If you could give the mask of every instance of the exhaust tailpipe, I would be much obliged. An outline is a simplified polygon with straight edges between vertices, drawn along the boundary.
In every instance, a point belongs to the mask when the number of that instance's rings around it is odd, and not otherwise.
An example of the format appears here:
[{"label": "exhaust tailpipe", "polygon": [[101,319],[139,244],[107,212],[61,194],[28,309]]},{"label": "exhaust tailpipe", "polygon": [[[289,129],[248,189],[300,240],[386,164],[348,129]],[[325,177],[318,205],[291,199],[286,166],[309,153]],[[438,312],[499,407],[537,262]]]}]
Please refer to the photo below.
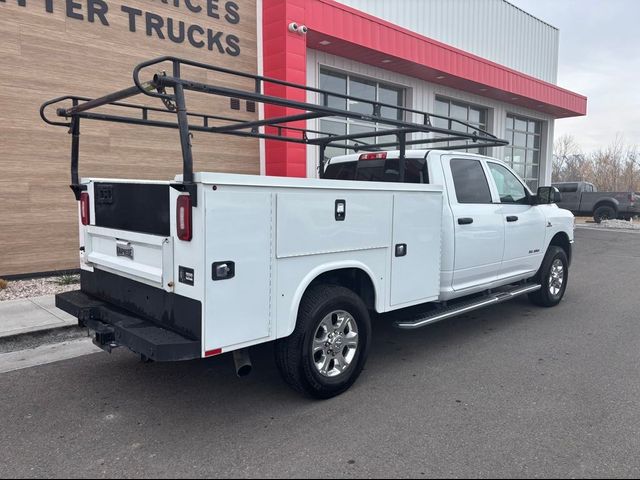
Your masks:
[{"label": "exhaust tailpipe", "polygon": [[252,364],[249,353],[249,349],[241,349],[233,352],[233,357],[235,365],[236,372],[238,377],[242,378],[248,376],[252,371]]}]

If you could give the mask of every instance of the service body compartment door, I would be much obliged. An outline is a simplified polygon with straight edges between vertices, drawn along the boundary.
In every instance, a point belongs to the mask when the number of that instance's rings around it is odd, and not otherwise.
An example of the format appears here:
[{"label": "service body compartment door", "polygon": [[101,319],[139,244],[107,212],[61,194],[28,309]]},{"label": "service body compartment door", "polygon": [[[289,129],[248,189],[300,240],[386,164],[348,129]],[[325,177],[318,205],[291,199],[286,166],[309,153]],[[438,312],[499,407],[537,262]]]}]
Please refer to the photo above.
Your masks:
[{"label": "service body compartment door", "polygon": [[[392,197],[385,193],[379,193],[351,191],[331,191],[307,191],[303,193],[279,193],[277,197],[277,258],[281,258],[383,248],[388,248],[390,240]],[[343,217],[338,214],[338,208],[343,209]]]},{"label": "service body compartment door", "polygon": [[[207,190],[205,194],[206,267],[205,316],[204,334],[206,351],[248,343],[269,337],[271,330],[271,317],[270,299],[272,288],[271,282],[272,250],[272,214],[273,196],[270,192],[227,190],[222,187],[215,191]],[[230,269],[227,277],[221,276],[226,271],[225,266]]]},{"label": "service body compartment door", "polygon": [[440,290],[441,237],[442,225],[442,194],[431,192],[408,192],[394,194],[393,217],[393,236],[390,305],[395,307],[432,301],[438,298]]}]

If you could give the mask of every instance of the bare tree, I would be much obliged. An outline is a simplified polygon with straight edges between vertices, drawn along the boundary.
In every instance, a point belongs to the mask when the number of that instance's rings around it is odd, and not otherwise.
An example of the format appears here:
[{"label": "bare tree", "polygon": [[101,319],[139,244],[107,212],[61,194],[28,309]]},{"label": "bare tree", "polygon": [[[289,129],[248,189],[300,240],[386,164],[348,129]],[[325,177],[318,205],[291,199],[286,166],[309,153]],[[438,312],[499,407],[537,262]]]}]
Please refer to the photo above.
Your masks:
[{"label": "bare tree", "polygon": [[553,181],[559,182],[562,181],[581,181],[585,180],[585,176],[589,173],[589,169],[587,165],[588,161],[582,153],[578,145],[573,136],[566,134],[557,139],[554,144],[553,165]]},{"label": "bare tree", "polygon": [[569,135],[563,135],[554,143],[553,168],[553,180],[557,182],[564,181],[587,181],[592,183],[601,191],[640,191],[640,155],[636,146],[628,145],[622,136],[618,135],[608,146],[600,149],[588,155],[582,153],[574,138]]}]

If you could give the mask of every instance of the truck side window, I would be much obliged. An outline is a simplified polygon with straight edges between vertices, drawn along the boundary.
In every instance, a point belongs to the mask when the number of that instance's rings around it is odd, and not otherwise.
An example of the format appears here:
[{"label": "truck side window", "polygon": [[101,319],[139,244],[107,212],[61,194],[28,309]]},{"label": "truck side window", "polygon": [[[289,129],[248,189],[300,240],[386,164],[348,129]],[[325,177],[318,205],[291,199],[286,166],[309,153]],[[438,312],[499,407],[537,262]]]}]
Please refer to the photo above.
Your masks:
[{"label": "truck side window", "polygon": [[578,192],[579,184],[575,183],[567,183],[565,184],[554,184],[552,185],[557,187],[561,193],[574,193]]},{"label": "truck side window", "polygon": [[408,158],[405,162],[405,170],[404,183],[429,183],[428,172],[426,162],[424,158]]},{"label": "truck side window", "polygon": [[331,179],[344,180],[354,180],[357,162],[353,162],[346,162],[334,164],[329,164],[325,171],[325,178]]},{"label": "truck side window", "polygon": [[522,183],[518,180],[516,176],[503,166],[492,162],[488,162],[488,165],[497,187],[501,203],[522,203],[527,204],[527,193]]},{"label": "truck side window", "polygon": [[492,199],[489,185],[480,161],[468,159],[453,159],[450,163],[457,201],[462,204],[467,203],[473,204],[492,203]]}]

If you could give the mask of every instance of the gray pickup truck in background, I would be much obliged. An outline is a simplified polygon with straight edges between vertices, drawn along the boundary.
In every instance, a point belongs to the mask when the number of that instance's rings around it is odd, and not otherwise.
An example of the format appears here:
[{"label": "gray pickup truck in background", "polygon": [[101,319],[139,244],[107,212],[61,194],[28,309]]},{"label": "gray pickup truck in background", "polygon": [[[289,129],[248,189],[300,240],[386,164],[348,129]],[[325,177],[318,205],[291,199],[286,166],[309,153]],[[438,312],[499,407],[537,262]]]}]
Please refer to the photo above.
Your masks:
[{"label": "gray pickup truck in background", "polygon": [[633,192],[598,192],[596,187],[592,184],[587,182],[562,182],[551,184],[561,192],[562,200],[557,204],[561,208],[569,210],[577,216],[592,216],[597,223],[611,219],[623,219],[628,220],[635,216],[640,215],[640,196]]}]

